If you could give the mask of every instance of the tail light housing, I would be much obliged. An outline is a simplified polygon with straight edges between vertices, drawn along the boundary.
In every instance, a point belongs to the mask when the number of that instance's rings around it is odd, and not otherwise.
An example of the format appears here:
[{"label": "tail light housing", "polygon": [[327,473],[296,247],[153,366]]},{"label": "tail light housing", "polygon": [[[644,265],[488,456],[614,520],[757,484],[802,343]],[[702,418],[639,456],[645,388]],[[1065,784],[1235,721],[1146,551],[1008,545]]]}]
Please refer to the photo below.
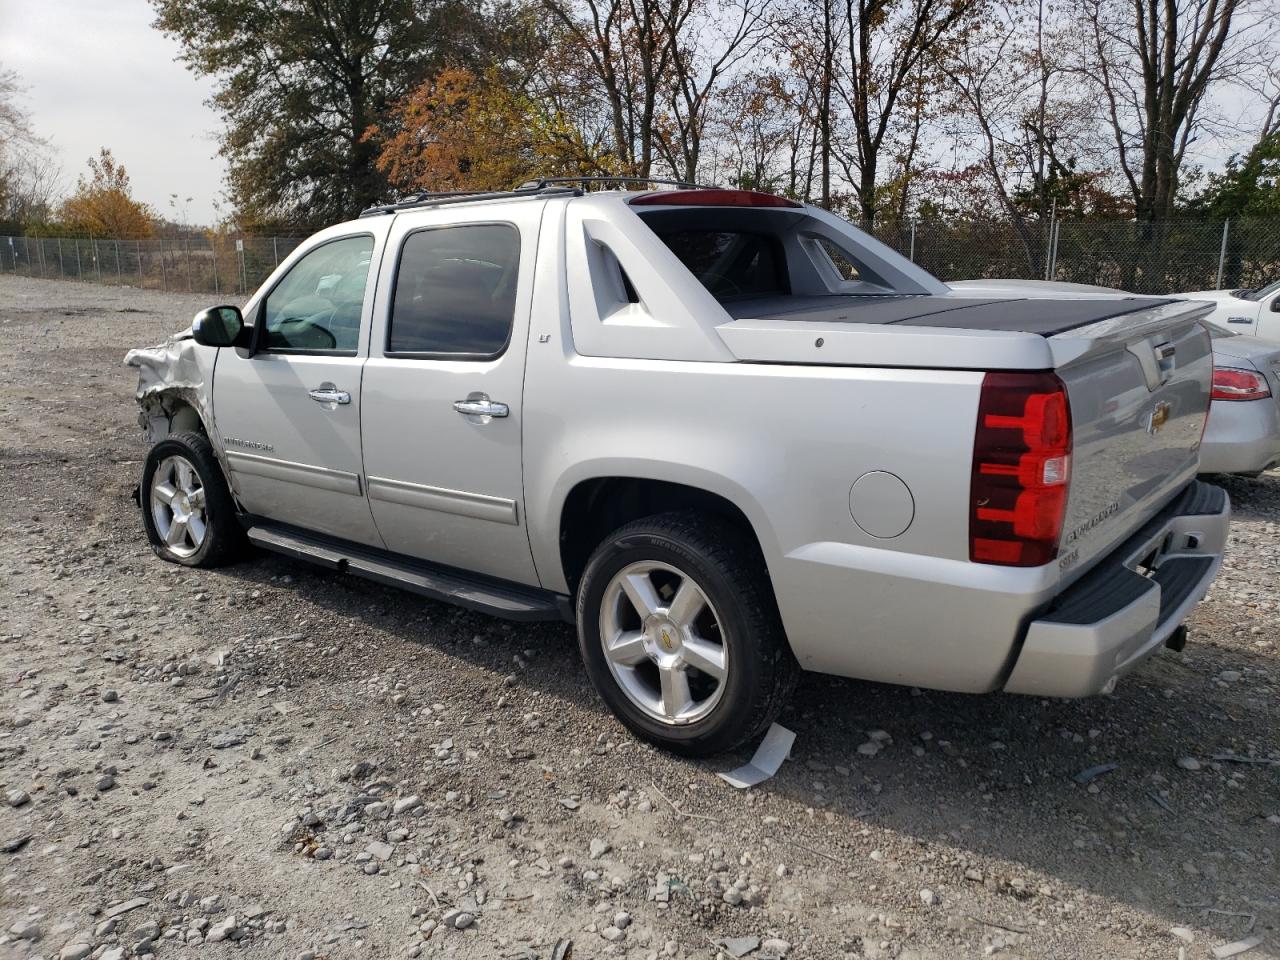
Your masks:
[{"label": "tail light housing", "polygon": [[1212,385],[1211,400],[1237,401],[1262,399],[1272,395],[1264,375],[1256,371],[1229,367],[1217,367],[1214,371]]},{"label": "tail light housing", "polygon": [[1065,385],[1051,372],[987,372],[982,385],[975,433],[970,512],[970,558],[973,562],[1025,567],[1042,565],[1056,559],[1065,515],[1071,468],[1072,435],[1070,411]]}]

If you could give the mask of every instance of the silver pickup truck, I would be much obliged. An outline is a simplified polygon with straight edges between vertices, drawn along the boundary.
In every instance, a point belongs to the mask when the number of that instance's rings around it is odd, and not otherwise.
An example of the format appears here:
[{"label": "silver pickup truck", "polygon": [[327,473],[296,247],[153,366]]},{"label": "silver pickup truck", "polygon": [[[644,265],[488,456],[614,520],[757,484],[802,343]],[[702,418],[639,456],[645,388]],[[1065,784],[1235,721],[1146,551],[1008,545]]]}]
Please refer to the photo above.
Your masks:
[{"label": "silver pickup truck", "polygon": [[719,189],[585,191],[568,183],[541,182],[504,194],[416,197],[322,231],[301,245],[242,307],[211,307],[168,344],[131,352],[150,449],[138,492],[147,536],[162,559],[199,567],[228,561],[247,543],[506,618],[575,621],[588,676],[609,706],[634,733],[689,755],[725,750],[755,735],[777,715],[800,669],[948,690],[1074,697],[1102,693],[1153,651],[1186,642],[1180,625],[1218,571],[1229,527],[1227,495],[1195,479],[1213,372],[1203,304],[1153,298],[1032,298],[952,289],[831,213],[772,195]]}]

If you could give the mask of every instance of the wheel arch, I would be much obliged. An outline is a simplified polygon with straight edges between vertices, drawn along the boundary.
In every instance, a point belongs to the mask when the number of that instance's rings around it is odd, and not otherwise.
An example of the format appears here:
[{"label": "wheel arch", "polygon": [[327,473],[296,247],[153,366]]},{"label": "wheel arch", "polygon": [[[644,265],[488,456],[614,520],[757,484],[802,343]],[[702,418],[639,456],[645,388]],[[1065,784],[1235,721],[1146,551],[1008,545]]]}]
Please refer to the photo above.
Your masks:
[{"label": "wheel arch", "polygon": [[190,389],[175,386],[169,388],[152,391],[139,400],[141,425],[149,442],[154,443],[172,434],[189,431],[199,432],[211,438],[211,433],[197,397],[192,396]]},{"label": "wheel arch", "polygon": [[562,499],[557,523],[559,571],[570,594],[574,593],[592,552],[613,531],[634,520],[667,512],[686,510],[705,512],[727,520],[747,533],[757,549],[767,575],[768,569],[766,543],[772,543],[772,533],[766,526],[762,538],[760,517],[752,501],[745,510],[737,498],[707,486],[629,472],[603,474],[577,479]]},{"label": "wheel arch", "polygon": [[188,387],[176,385],[150,391],[139,399],[140,412],[139,421],[149,444],[153,445],[169,436],[184,432],[197,432],[209,440],[215,459],[234,499],[237,495],[232,474],[226,461],[220,437],[211,423],[212,416],[205,406],[199,393]]}]

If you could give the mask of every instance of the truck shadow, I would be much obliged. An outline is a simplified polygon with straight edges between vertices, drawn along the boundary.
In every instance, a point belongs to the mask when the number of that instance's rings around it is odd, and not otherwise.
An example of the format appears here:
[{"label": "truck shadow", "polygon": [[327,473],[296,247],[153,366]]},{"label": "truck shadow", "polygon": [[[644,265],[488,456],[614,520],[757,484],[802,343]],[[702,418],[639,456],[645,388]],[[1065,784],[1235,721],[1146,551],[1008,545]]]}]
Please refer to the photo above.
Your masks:
[{"label": "truck shadow", "polygon": [[[1208,907],[1257,914],[1259,933],[1280,926],[1280,877],[1271,815],[1280,814],[1280,768],[1215,760],[1214,755],[1280,757],[1275,649],[1249,637],[1277,636],[1277,613],[1235,601],[1236,580],[1193,614],[1186,651],[1157,657],[1121,683],[1114,696],[1061,702],[1000,694],[977,696],[920,690],[806,674],[781,721],[798,735],[791,760],[757,792],[752,805],[709,776],[690,801],[692,811],[710,794],[718,806],[751,818],[753,834],[763,812],[779,817],[774,836],[819,854],[812,866],[844,877],[841,862],[867,861],[868,869],[888,869],[869,857],[874,850],[900,848],[903,841],[930,854],[930,870],[956,889],[1002,898],[1015,914],[1023,901],[1043,897],[1059,903],[1085,890],[1148,911],[1173,924],[1205,925],[1231,940],[1241,934],[1239,919],[1204,913]],[[252,585],[293,578],[288,588],[337,623],[351,618],[381,634],[457,657],[492,673],[494,687],[514,672],[516,685],[537,691],[566,745],[589,751],[596,730],[626,738],[585,681],[572,628],[558,624],[509,624],[270,555],[223,573]],[[738,765],[751,751],[694,763],[642,745],[628,751],[625,779],[636,788],[651,782],[676,783]],[[1226,481],[1238,516],[1264,521],[1280,518],[1280,477]],[[738,827],[722,819],[719,838],[730,850],[742,841]],[[887,734],[873,756],[858,752],[874,731]],[[1112,765],[1086,783],[1076,779],[1085,770]],[[1178,765],[1187,756],[1201,764],[1195,772]],[[404,658],[389,645],[379,656]]]}]

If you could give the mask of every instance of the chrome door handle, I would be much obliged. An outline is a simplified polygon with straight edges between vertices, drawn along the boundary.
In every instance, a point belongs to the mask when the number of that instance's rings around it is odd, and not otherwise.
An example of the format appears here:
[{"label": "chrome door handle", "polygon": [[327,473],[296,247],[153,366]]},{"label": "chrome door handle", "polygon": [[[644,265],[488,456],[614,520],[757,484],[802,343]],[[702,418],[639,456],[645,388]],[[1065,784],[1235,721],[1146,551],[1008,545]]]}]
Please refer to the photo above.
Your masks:
[{"label": "chrome door handle", "polygon": [[327,385],[309,391],[309,397],[318,402],[344,405],[351,403],[351,395],[347,392]]},{"label": "chrome door handle", "polygon": [[509,417],[509,408],[507,404],[486,399],[469,398],[465,400],[454,401],[453,407],[456,411],[464,415],[499,418]]}]

